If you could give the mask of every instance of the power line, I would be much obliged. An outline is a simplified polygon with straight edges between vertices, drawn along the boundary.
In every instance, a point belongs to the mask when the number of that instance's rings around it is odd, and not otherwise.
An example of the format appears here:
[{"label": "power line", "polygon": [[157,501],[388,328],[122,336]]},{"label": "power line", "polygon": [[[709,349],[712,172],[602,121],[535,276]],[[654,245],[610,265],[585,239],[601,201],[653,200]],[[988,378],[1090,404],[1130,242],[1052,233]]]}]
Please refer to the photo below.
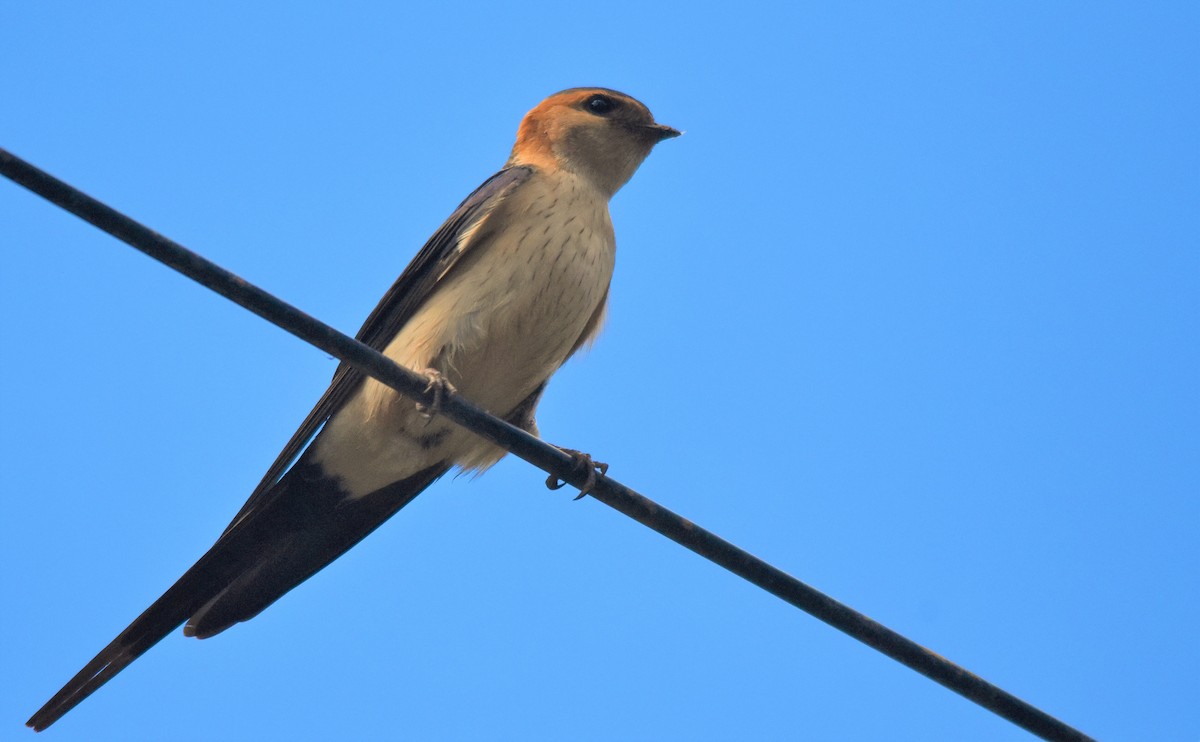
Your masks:
[{"label": "power line", "polygon": [[[708,559],[869,646],[1032,733],[1049,740],[1091,740],[1081,732],[933,652],[735,546],[607,476],[598,473],[590,496]],[[427,404],[435,402],[426,378],[404,368],[368,346],[340,332],[2,149],[0,149],[0,173],[31,191],[335,357],[349,363],[406,396]],[[564,481],[582,489],[588,482],[588,473],[580,470],[575,458],[479,408],[457,394],[443,394],[439,413]]]}]

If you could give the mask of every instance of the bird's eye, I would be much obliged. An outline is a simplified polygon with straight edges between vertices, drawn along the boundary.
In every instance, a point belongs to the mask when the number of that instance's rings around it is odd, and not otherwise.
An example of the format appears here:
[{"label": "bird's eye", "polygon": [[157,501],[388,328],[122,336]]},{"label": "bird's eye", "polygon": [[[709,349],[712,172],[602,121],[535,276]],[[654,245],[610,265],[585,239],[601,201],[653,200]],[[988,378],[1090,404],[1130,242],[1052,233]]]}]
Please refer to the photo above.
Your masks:
[{"label": "bird's eye", "polygon": [[587,110],[596,115],[603,116],[615,110],[618,106],[617,102],[611,98],[603,95],[596,95],[587,100],[586,105]]}]

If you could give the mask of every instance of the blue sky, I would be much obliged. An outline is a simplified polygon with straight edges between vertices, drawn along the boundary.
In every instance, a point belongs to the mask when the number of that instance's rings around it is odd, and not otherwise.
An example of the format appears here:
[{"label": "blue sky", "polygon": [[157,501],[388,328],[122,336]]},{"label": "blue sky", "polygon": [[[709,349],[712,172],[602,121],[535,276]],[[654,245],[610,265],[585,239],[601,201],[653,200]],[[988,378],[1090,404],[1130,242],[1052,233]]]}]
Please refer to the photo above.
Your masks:
[{"label": "blue sky", "polygon": [[[366,3],[261,7],[227,3],[29,3],[6,9],[0,144],[345,331],[352,333],[428,235],[506,157],[521,115],[549,93],[576,85],[606,85],[635,95],[686,136],[662,144],[611,205],[620,247],[608,327],[594,349],[555,377],[538,416],[546,439],[595,453],[621,481],[1081,729],[1103,739],[1197,739],[1200,599],[1200,11],[1194,3],[859,3],[740,6],[736,12],[683,4],[613,2],[582,11],[551,3],[437,9]],[[445,479],[353,551],[255,619],[205,643],[172,635],[47,733],[55,740],[197,739],[1025,739],[1021,731],[591,500],[545,491],[541,472],[509,459],[481,478]],[[326,384],[336,362],[9,183],[0,183],[3,489],[0,738],[32,739],[21,723],[196,559],[222,530]]]}]

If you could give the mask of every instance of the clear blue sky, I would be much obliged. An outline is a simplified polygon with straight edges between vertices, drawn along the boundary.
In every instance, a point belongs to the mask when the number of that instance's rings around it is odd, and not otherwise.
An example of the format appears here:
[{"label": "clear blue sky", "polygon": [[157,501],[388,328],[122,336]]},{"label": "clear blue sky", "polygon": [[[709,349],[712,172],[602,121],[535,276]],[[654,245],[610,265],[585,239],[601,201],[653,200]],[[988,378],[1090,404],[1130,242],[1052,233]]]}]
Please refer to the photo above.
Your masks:
[{"label": "clear blue sky", "polygon": [[[357,3],[338,5],[18,3],[4,12],[0,144],[349,333],[458,201],[505,160],[521,115],[562,87],[603,84],[635,95],[686,136],[663,143],[611,205],[620,247],[609,324],[596,347],[557,376],[540,410],[544,436],[609,461],[616,478],[1089,733],[1105,739],[1195,740],[1200,732],[1200,383],[1200,7],[1193,3],[873,3],[716,7],[616,1],[582,11],[554,2],[459,7]],[[481,478],[444,479],[359,547],[252,621],[204,643],[172,635],[52,729],[46,739],[611,739],[1024,740],[1016,728],[596,503],[545,490],[541,472],[509,459]],[[2,455],[0,739],[33,739],[21,723],[196,559],[222,530],[326,384],[336,362],[6,181],[0,182]]]}]

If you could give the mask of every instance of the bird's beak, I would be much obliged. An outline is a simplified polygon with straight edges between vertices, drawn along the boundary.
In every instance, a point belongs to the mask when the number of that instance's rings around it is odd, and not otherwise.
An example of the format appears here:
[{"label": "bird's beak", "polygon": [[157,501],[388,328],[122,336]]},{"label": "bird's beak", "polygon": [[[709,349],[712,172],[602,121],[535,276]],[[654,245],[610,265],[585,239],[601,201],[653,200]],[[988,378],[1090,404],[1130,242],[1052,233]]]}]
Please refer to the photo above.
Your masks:
[{"label": "bird's beak", "polygon": [[680,136],[683,132],[668,126],[660,124],[645,125],[645,129],[652,133],[657,143],[663,140]]}]

